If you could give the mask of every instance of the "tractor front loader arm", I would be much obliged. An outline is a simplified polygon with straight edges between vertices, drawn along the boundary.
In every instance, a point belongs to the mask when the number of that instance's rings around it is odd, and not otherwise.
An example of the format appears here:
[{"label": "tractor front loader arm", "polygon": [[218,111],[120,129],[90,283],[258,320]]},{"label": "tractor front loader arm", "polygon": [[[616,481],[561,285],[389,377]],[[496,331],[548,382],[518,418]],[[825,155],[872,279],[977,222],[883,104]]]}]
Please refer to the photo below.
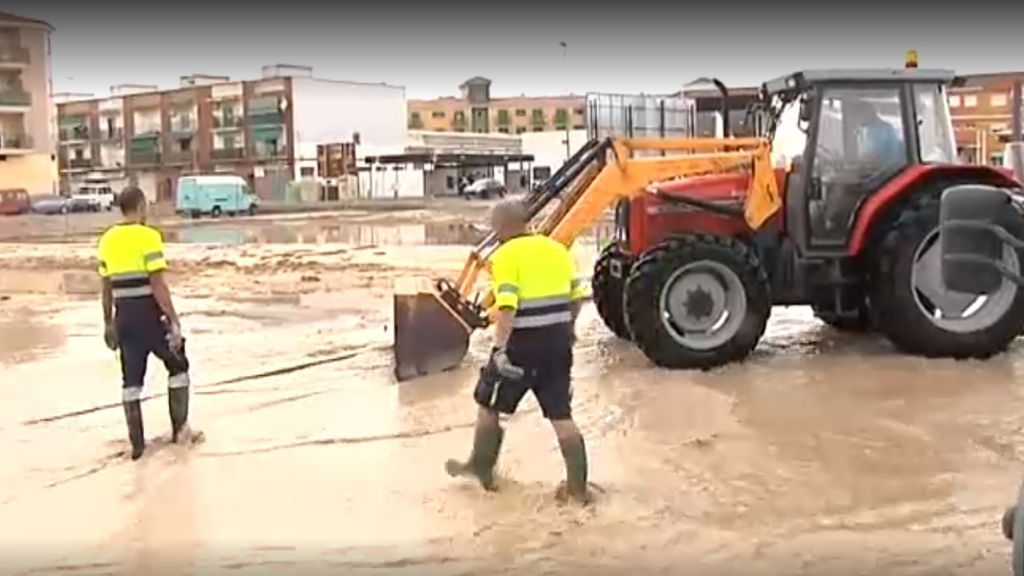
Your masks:
[{"label": "tractor front loader arm", "polygon": [[[533,221],[557,200],[557,205],[534,226],[536,232],[547,235],[568,246],[620,199],[644,194],[654,184],[700,175],[744,171],[750,174],[744,216],[754,230],[777,211],[781,203],[771,165],[769,144],[761,138],[742,139],[621,139],[593,140],[583,147],[536,192],[528,197],[528,213]],[[458,366],[467,351],[471,331],[488,326],[493,313],[494,298],[490,290],[476,291],[481,271],[489,271],[489,259],[500,243],[492,232],[472,250],[455,282],[438,279],[431,285],[415,284],[395,294],[395,374],[399,381]],[[661,156],[638,156],[637,152],[662,152]]]}]

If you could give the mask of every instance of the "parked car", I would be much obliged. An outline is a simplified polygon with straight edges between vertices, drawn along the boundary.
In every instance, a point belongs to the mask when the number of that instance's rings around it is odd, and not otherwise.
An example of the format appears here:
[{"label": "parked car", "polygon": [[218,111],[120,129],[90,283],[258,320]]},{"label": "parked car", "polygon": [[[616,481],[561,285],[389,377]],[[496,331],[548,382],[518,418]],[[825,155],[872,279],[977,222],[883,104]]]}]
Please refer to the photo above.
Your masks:
[{"label": "parked car", "polygon": [[502,182],[495,178],[486,177],[478,179],[467,186],[463,191],[463,195],[468,199],[477,197],[482,199],[501,198],[505,196],[507,191],[505,186]]},{"label": "parked car", "polygon": [[242,177],[230,175],[198,175],[181,177],[178,181],[176,211],[179,215],[186,215],[194,217],[209,215],[216,218],[224,215],[255,214],[258,207],[256,198]]},{"label": "parked car", "polygon": [[31,211],[38,214],[67,214],[70,210],[70,202],[68,198],[60,195],[42,195],[31,198]]},{"label": "parked car", "polygon": [[31,204],[28,192],[22,189],[7,189],[5,190],[0,190],[0,214],[5,215],[17,215],[26,213],[31,210]]},{"label": "parked car", "polygon": [[85,184],[80,187],[71,196],[71,209],[74,211],[93,211],[95,212],[112,210],[116,199],[113,189],[108,184]]}]

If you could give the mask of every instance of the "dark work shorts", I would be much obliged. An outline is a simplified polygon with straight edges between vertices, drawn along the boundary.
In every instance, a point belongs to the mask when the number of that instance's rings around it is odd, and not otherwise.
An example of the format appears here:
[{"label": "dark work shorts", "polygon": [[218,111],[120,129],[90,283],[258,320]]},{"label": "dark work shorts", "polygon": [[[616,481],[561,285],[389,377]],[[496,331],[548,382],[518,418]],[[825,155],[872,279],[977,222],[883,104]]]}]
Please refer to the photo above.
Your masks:
[{"label": "dark work shorts", "polygon": [[150,297],[117,300],[116,305],[115,323],[119,338],[121,367],[124,389],[142,389],[147,369],[148,358],[151,353],[163,362],[170,378],[180,381],[188,375],[189,363],[183,346],[179,352],[172,351],[167,340],[168,332],[162,312],[154,299]]},{"label": "dark work shorts", "polygon": [[571,418],[572,389],[571,385],[572,353],[572,329],[568,324],[549,327],[514,330],[506,347],[509,360],[527,373],[521,380],[507,380],[493,373],[489,366],[483,368],[474,393],[474,398],[478,405],[505,414],[514,414],[520,402],[528,391],[532,391],[538,402],[544,417],[550,420],[561,420]]}]

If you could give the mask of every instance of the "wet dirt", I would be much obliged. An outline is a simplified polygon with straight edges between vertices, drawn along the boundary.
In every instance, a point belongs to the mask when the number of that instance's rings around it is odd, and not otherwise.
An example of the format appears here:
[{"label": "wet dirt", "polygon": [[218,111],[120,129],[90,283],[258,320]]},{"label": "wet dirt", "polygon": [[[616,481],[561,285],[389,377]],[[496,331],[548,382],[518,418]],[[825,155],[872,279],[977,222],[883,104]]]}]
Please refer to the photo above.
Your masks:
[{"label": "wet dirt", "polygon": [[[426,215],[405,234],[393,223],[307,221],[195,226],[195,232],[168,234],[173,286],[191,346],[194,424],[206,433],[206,443],[190,448],[169,445],[164,372],[152,363],[144,408],[150,451],[136,464],[127,459],[117,359],[103,347],[92,270],[92,242],[5,245],[0,264],[0,524],[5,574],[278,574],[290,569],[316,574],[681,574],[1009,574],[1009,543],[1002,539],[998,521],[1021,481],[1024,345],[986,362],[929,361],[897,355],[883,340],[834,332],[802,308],[777,308],[763,342],[748,362],[704,373],[660,370],[606,330],[589,305],[581,318],[574,379],[576,417],[587,439],[597,503],[589,509],[559,506],[552,495],[563,472],[558,446],[531,397],[510,421],[495,495],[446,477],[443,460],[466,455],[471,441],[475,371],[489,348],[489,334],[475,334],[467,361],[456,371],[398,384],[390,378],[390,288],[397,277],[457,273],[474,238],[445,230],[447,215]],[[592,260],[600,238],[587,237],[576,248],[581,267]]]}]

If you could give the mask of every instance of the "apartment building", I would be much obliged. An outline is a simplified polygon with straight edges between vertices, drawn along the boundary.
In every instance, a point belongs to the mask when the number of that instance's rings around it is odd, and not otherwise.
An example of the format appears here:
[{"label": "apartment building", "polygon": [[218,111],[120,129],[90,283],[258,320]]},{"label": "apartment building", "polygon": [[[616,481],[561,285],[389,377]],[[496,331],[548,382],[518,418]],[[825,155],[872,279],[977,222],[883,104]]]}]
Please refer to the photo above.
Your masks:
[{"label": "apartment building", "polygon": [[45,22],[0,11],[0,189],[23,189],[34,195],[56,192],[57,173],[53,155],[52,123],[53,119],[50,91],[50,36],[54,28]]},{"label": "apartment building", "polygon": [[456,132],[522,134],[528,132],[586,130],[586,97],[573,95],[544,97],[512,97],[492,98],[490,92],[491,80],[481,77],[473,77],[460,86],[461,95],[457,97],[445,97],[427,100],[409,100],[408,129],[441,132]]},{"label": "apartment building", "polygon": [[1001,165],[1004,147],[1012,135],[1012,87],[1015,82],[1024,82],[1024,72],[1007,72],[1003,73],[964,75],[964,85],[950,88],[948,98],[960,160],[974,164],[984,164]]},{"label": "apartment building", "polygon": [[402,150],[406,140],[404,87],[314,78],[312,68],[286,65],[264,66],[261,79],[234,81],[222,76],[194,75],[181,77],[178,89],[154,90],[143,87],[115,87],[112,97],[58,103],[60,153],[59,160],[63,188],[72,189],[89,179],[106,178],[115,188],[134,182],[156,201],[173,201],[177,178],[188,173],[228,173],[243,176],[261,199],[287,201],[297,181],[317,178],[317,144],[355,143],[357,159]]}]

